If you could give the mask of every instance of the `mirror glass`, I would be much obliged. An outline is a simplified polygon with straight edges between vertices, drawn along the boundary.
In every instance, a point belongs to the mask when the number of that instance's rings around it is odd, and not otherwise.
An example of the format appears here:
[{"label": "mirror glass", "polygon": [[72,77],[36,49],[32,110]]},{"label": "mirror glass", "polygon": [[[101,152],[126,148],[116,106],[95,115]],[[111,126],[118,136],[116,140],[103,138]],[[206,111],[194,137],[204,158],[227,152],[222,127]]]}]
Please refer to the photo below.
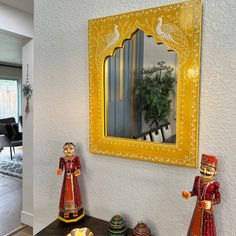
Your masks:
[{"label": "mirror glass", "polygon": [[119,137],[139,140],[160,143],[176,143],[176,108],[178,64],[177,52],[168,50],[164,44],[157,44],[154,38],[146,36],[142,30],[137,30],[130,39],[124,41],[121,48],[116,48],[113,54],[105,59],[105,77],[105,136]]}]

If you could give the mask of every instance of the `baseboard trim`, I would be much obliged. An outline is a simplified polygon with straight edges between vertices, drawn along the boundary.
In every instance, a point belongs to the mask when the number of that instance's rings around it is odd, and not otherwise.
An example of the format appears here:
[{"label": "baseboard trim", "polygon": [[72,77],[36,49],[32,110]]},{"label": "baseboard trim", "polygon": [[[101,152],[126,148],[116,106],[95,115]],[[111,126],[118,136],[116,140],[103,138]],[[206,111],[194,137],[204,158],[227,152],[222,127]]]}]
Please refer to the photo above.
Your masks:
[{"label": "baseboard trim", "polygon": [[15,234],[23,229],[27,227],[27,225],[21,225],[21,226],[8,233],[5,235],[3,236],[11,236]]},{"label": "baseboard trim", "polygon": [[33,215],[32,214],[25,211],[21,211],[21,221],[22,223],[30,226],[33,227]]}]

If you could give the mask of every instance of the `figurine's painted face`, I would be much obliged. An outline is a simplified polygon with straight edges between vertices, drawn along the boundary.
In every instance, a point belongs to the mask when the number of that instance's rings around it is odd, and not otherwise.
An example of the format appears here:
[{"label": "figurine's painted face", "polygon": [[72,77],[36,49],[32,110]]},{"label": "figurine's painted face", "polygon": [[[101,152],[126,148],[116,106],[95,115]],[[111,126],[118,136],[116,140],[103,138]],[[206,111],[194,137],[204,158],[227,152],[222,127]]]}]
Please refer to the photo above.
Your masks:
[{"label": "figurine's painted face", "polygon": [[213,179],[216,174],[216,171],[214,167],[207,165],[201,165],[200,170],[201,176],[204,180],[208,180],[208,181]]},{"label": "figurine's painted face", "polygon": [[74,155],[75,150],[75,146],[74,146],[71,144],[67,144],[63,146],[63,151],[66,157],[73,157]]}]

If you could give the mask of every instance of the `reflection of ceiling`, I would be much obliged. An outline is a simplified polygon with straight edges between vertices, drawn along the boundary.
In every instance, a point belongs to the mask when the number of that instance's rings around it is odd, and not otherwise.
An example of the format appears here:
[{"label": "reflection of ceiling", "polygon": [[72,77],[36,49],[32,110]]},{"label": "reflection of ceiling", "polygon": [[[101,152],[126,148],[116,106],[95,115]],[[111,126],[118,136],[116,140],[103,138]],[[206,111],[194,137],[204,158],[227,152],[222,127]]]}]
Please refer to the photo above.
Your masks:
[{"label": "reflection of ceiling", "polygon": [[175,51],[168,51],[165,45],[163,44],[157,44],[154,39],[153,37],[148,37],[144,36],[144,62],[143,60],[144,66],[145,68],[154,66],[158,62],[163,61],[167,64],[166,65],[176,68],[177,64],[177,55]]},{"label": "reflection of ceiling", "polygon": [[27,12],[31,14],[33,14],[34,2],[34,0],[0,0],[0,3],[3,3],[7,5],[21,10]]},{"label": "reflection of ceiling", "polygon": [[0,63],[9,64],[17,64],[21,65],[22,63],[22,51],[23,41],[23,37],[18,36],[14,34],[9,33],[2,31],[0,31]]}]

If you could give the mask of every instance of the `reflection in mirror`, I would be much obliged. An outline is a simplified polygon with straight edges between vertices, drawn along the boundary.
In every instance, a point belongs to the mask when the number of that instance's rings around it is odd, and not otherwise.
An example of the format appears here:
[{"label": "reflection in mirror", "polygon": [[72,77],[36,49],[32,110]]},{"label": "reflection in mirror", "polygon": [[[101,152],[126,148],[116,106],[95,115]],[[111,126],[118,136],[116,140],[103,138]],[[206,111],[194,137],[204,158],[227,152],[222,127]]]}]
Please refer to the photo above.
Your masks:
[{"label": "reflection in mirror", "polygon": [[105,112],[105,132],[106,136],[119,137],[163,143],[176,143],[176,96],[177,76],[178,70],[177,65],[177,56],[176,52],[167,50],[164,44],[158,45],[152,37],[147,37],[143,31],[137,30],[130,40],[126,40],[123,44],[123,48],[117,48],[111,57],[106,58],[105,63],[105,99],[106,103]]}]

